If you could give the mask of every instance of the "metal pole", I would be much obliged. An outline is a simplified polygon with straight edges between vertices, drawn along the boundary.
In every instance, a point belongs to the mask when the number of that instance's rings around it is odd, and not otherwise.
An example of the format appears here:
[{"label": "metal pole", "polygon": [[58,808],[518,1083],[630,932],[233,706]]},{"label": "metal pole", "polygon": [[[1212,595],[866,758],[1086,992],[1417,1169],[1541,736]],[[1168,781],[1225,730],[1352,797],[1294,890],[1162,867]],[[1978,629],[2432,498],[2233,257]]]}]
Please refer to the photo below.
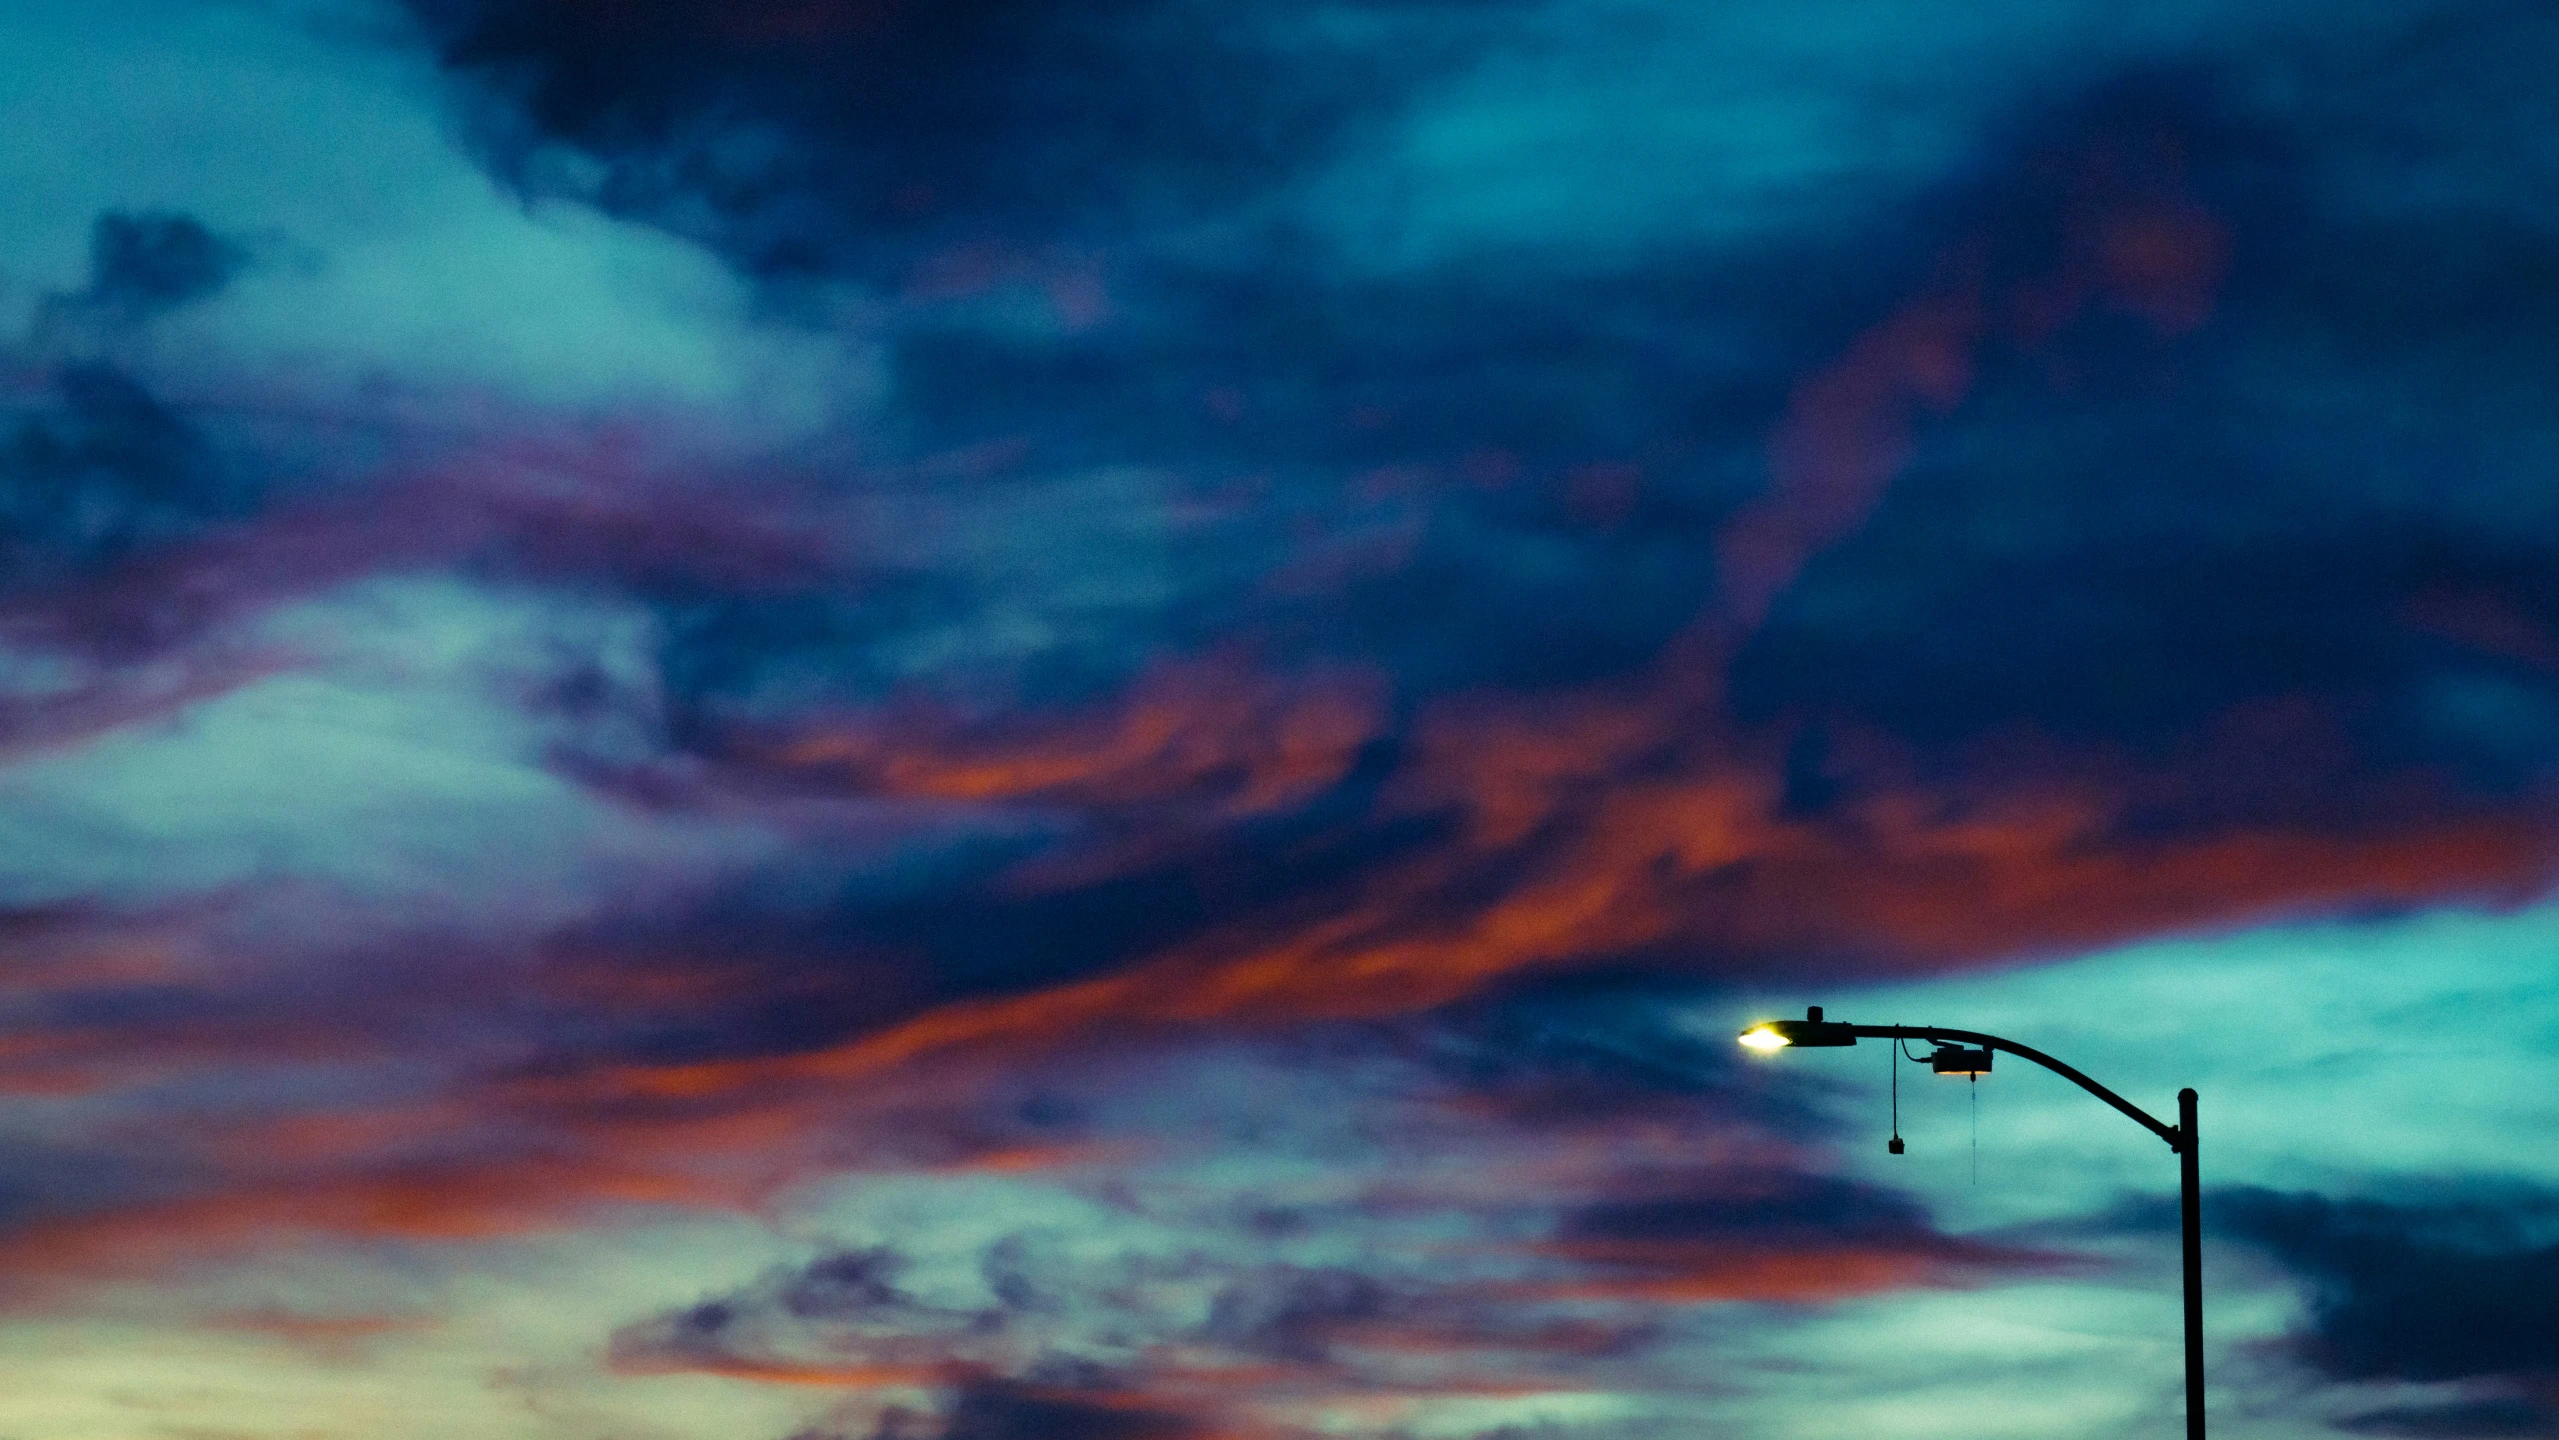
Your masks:
[{"label": "metal pole", "polygon": [[2205,1393],[2202,1320],[2200,1197],[2196,1112],[2197,1092],[2190,1087],[2179,1091],[2179,1151],[2181,1178],[2181,1213],[2185,1366],[2186,1378],[2186,1432],[2189,1440],[2205,1440]]}]

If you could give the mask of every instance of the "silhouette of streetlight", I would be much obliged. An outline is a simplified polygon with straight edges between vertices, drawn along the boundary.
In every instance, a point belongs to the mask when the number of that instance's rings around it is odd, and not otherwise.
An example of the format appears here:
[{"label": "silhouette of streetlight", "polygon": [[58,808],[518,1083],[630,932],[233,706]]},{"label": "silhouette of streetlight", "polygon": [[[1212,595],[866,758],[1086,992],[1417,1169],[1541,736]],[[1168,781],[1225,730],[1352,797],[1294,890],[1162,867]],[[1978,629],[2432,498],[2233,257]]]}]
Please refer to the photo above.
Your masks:
[{"label": "silhouette of streetlight", "polygon": [[[2203,1440],[2205,1429],[2196,1094],[2192,1087],[2179,1090],[2179,1124],[2167,1125],[2076,1069],[2030,1047],[1984,1033],[1938,1027],[1863,1026],[1825,1020],[1822,1007],[1813,1006],[1803,1021],[1765,1021],[1744,1030],[1738,1039],[1746,1047],[1767,1052],[1790,1048],[1852,1047],[1859,1038],[1887,1038],[1898,1046],[1905,1040],[1926,1040],[1940,1047],[1929,1058],[1936,1073],[1976,1076],[1989,1071],[1992,1051],[2004,1050],[2061,1075],[2135,1121],[2168,1144],[2180,1158],[2186,1420],[2188,1440]],[[1902,1153],[1897,1134],[1891,1150]]]}]

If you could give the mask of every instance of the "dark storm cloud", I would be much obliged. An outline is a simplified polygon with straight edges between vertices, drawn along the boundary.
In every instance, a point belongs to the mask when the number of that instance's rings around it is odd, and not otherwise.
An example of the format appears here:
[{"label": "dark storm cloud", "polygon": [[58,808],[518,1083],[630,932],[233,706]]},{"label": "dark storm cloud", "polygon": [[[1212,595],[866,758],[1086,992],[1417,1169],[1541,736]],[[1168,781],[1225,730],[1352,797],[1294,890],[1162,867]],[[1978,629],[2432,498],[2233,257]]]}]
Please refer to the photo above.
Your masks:
[{"label": "dark storm cloud", "polygon": [[2302,1278],[2309,1295],[2308,1327],[2298,1339],[2302,1358],[2336,1378],[2439,1381],[2498,1376],[2548,1379],[2559,1366],[2559,1196],[2528,1192],[2419,1203],[2333,1199],[2315,1194],[2238,1189],[2215,1196],[2211,1223],[2224,1234],[2254,1244]]},{"label": "dark storm cloud", "polygon": [[[2001,728],[2159,753],[2280,697],[2322,697],[2336,742],[2367,775],[2427,766],[2489,795],[2539,787],[2553,691],[2547,664],[2480,643],[2488,629],[2541,636],[2558,620],[2547,511],[2518,490],[2509,465],[2549,451],[2533,415],[2550,404],[2548,367],[2511,367],[2509,327],[2549,325],[2536,300],[2553,248],[2453,213],[2379,219],[2336,213],[2305,177],[2320,146],[2291,115],[2248,103],[2246,77],[2212,73],[2128,82],[2063,122],[2066,139],[2021,148],[1974,201],[1982,278],[1967,283],[1982,312],[1960,403],[1908,430],[1906,459],[1865,525],[1814,559],[1735,662],[1734,700],[1744,716],[1876,729],[1946,756]],[[2307,815],[2319,804],[2320,773],[2296,764],[2288,791],[2226,775],[2144,823],[2211,825],[2249,806]],[[2498,399],[2445,409],[2445,384],[2483,386]],[[2055,288],[2096,287],[2076,316],[2053,311]],[[2339,333],[2368,334],[2339,364]]]},{"label": "dark storm cloud", "polygon": [[1559,1232],[1566,1243],[1619,1244],[1681,1243],[1707,1237],[1735,1237],[1745,1241],[1823,1237],[1890,1239],[1921,1236],[1928,1230],[1925,1212],[1906,1198],[1845,1181],[1783,1175],[1767,1185],[1747,1183],[1737,1190],[1719,1187],[1704,1195],[1604,1202],[1571,1215]]},{"label": "dark storm cloud", "polygon": [[1144,1401],[1140,1396],[1096,1388],[1105,1377],[1087,1374],[1085,1388],[1049,1383],[1034,1384],[992,1378],[973,1380],[955,1388],[939,1415],[927,1415],[896,1405],[885,1410],[875,1424],[859,1432],[809,1430],[795,1433],[790,1440],[913,1440],[1121,1440],[1210,1440],[1223,1433],[1198,1417]]},{"label": "dark storm cloud", "polygon": [[152,320],[220,293],[251,263],[248,249],[184,213],[107,211],[95,219],[90,234],[88,283],[81,289],[49,296],[37,310],[30,339],[37,349],[57,355],[84,357],[131,339]]},{"label": "dark storm cloud", "polygon": [[1386,1319],[1392,1302],[1387,1286],[1372,1277],[1341,1270],[1300,1270],[1255,1277],[1230,1284],[1217,1293],[1202,1329],[1207,1338],[1241,1351],[1311,1364],[1327,1358],[1335,1338],[1344,1328]]},{"label": "dark storm cloud", "polygon": [[165,404],[127,371],[102,359],[74,359],[53,366],[36,395],[0,411],[0,644],[22,661],[0,685],[0,750],[104,731],[226,688],[258,666],[243,656],[170,653],[199,632],[208,615],[203,591],[176,582],[188,569],[179,557],[239,530],[263,504],[263,486],[241,456],[225,453],[194,421]]},{"label": "dark storm cloud", "polygon": [[1001,1353],[1006,1316],[1001,1308],[944,1308],[918,1298],[894,1283],[907,1262],[887,1246],[826,1254],[800,1268],[770,1272],[749,1288],[624,1328],[613,1336],[609,1354],[616,1369],[635,1374],[690,1369],[747,1376],[839,1373],[845,1383],[923,1383],[952,1379],[986,1369],[985,1352]]},{"label": "dark storm cloud", "polygon": [[1581,684],[1643,664],[1713,597],[1713,526],[1751,493],[1759,431],[1783,407],[1783,383],[1733,368],[1720,349],[1789,331],[1802,317],[1771,314],[1747,276],[1706,272],[1702,256],[1668,259],[1637,277],[1577,281],[1533,272],[1391,283],[1347,280],[1282,259],[1229,274],[1162,273],[1132,283],[1128,323],[1043,342],[958,323],[919,322],[893,351],[905,398],[936,435],[1021,438],[1039,465],[1142,465],[1166,475],[1167,511],[1185,517],[1164,556],[1185,583],[1182,603],[1129,616],[1136,632],[1107,641],[1193,649],[1247,637],[1270,652],[1380,665],[1413,690]]},{"label": "dark storm cloud", "polygon": [[2000,1274],[2054,1273],[2072,1268],[2070,1257],[1951,1237],[1937,1230],[1924,1209],[1900,1195],[1861,1183],[1782,1170],[1748,1174],[1668,1168],[1620,1174],[1608,1188],[1614,1193],[1564,1212],[1543,1250],[1571,1262],[1577,1273],[1553,1284],[1551,1293],[1681,1304],[1744,1301],[1818,1304],[1865,1292],[1911,1286],[1976,1284]]},{"label": "dark storm cloud", "polygon": [[18,593],[93,576],[106,568],[202,534],[211,526],[246,513],[254,503],[254,489],[221,460],[197,428],[157,400],[128,374],[103,363],[74,363],[55,372],[47,399],[8,417],[5,449],[0,449],[0,592]]},{"label": "dark storm cloud", "polygon": [[76,299],[134,320],[208,297],[221,290],[248,262],[241,246],[214,234],[192,216],[165,212],[133,214],[110,212],[98,218],[91,241],[91,285]]},{"label": "dark storm cloud", "polygon": [[2351,1434],[2408,1437],[2412,1440],[2499,1440],[2503,1437],[2546,1437],[2559,1434],[2559,1413],[2520,1397],[2434,1404],[2391,1406],[2360,1413],[2335,1422],[2336,1428]]},{"label": "dark storm cloud", "polygon": [[943,1440],[1183,1440],[1214,1435],[1213,1427],[1191,1417],[1122,1403],[1115,1406],[1065,1392],[991,1380],[962,1387],[944,1419]]},{"label": "dark storm cloud", "polygon": [[535,193],[559,190],[702,239],[758,275],[904,266],[918,243],[1089,244],[1141,225],[1177,225],[1248,196],[1329,153],[1358,121],[1391,104],[1449,42],[1462,9],[1374,0],[1302,10],[1137,0],[1065,6],[1006,0],[860,6],[660,0],[603,11],[574,0],[411,0],[448,64],[485,92],[479,128],[498,168]]}]

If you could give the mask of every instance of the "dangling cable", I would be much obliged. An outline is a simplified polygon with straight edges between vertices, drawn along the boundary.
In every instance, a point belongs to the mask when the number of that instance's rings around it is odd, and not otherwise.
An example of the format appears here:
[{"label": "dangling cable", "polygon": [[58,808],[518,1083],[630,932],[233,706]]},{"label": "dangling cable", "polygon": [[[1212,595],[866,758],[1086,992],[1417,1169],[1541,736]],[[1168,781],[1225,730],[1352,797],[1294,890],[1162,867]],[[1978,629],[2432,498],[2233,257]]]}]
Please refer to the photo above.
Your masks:
[{"label": "dangling cable", "polygon": [[1900,1155],[1905,1153],[1905,1144],[1898,1132],[1898,1060],[1900,1056],[1900,1045],[1897,1039],[1895,1045],[1887,1049],[1888,1073],[1890,1077],[1892,1132],[1888,1145],[1888,1154]]},{"label": "dangling cable", "polygon": [[1971,1095],[1971,1184],[1978,1185],[1978,1072],[1973,1072],[1967,1077]]}]

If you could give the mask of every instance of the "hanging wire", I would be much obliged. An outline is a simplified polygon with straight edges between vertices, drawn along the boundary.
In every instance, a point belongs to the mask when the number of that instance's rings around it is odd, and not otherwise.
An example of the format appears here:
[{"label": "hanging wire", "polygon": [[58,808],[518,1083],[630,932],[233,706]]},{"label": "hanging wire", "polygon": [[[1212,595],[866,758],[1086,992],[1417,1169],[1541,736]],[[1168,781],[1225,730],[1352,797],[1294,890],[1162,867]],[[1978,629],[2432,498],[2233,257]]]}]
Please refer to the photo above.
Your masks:
[{"label": "hanging wire", "polygon": [[1898,1065],[1894,1063],[1896,1058],[1918,1063],[1927,1058],[1910,1054],[1908,1048],[1908,1037],[1895,1035],[1886,1055],[1892,1096],[1892,1134],[1888,1146],[1888,1153],[1898,1155],[1905,1153],[1905,1143],[1898,1131]]},{"label": "hanging wire", "polygon": [[1905,1147],[1898,1131],[1898,1060],[1900,1053],[1900,1043],[1897,1037],[1895,1046],[1886,1052],[1891,1095],[1892,1134],[1888,1146],[1888,1154],[1903,1154]]},{"label": "hanging wire", "polygon": [[1968,1083],[1971,1094],[1971,1183],[1978,1186],[1978,1071],[1968,1075]]}]

